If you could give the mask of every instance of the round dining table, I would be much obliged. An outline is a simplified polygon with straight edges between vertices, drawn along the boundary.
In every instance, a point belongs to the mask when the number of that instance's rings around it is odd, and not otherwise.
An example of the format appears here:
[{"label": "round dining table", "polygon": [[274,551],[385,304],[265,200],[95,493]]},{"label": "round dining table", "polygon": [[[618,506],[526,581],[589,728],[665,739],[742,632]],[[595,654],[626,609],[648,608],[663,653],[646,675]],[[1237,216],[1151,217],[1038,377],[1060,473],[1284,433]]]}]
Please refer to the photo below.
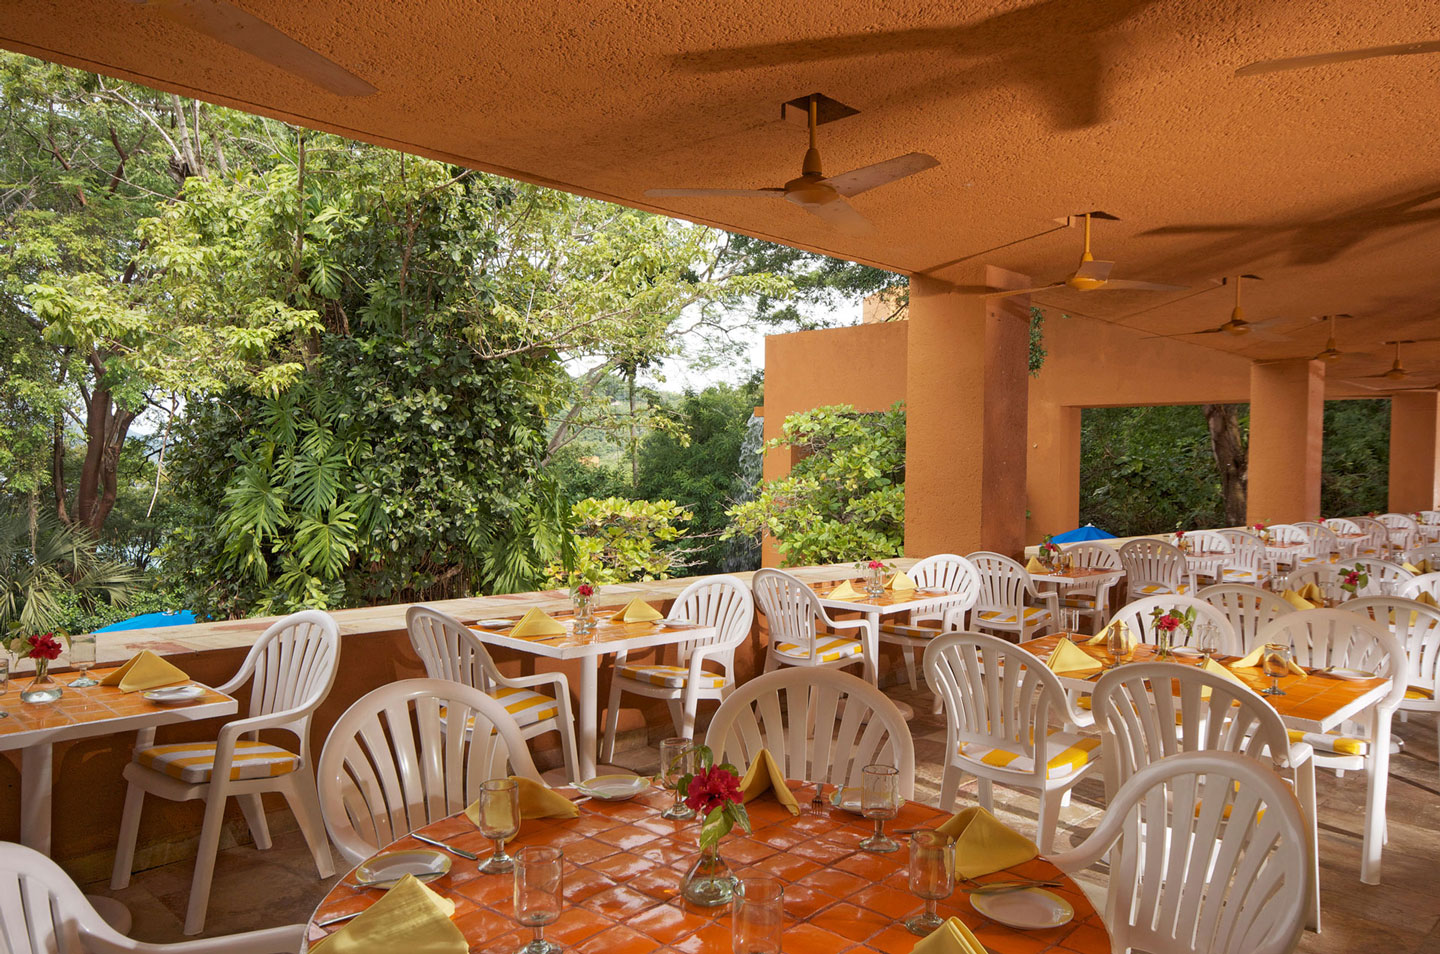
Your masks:
[{"label": "round dining table", "polygon": [[[674,822],[659,817],[671,794],[656,787],[626,802],[583,801],[578,819],[526,819],[507,851],[530,845],[551,845],[565,852],[564,905],[558,921],[545,929],[545,937],[578,954],[649,954],[656,951],[728,954],[732,948],[729,905],[702,910],[679,897],[679,883],[698,855],[698,822]],[[785,954],[908,954],[919,940],[902,923],[924,904],[908,890],[908,848],[879,855],[857,848],[874,823],[839,808],[794,816],[769,794],[747,804],[752,832],[736,830],[723,839],[721,854],[739,877],[771,877],[783,881],[786,922],[782,942]],[[481,875],[477,867],[491,852],[491,844],[461,812],[426,826],[419,833],[480,855],[480,863],[452,855],[450,872],[429,884],[432,889],[455,902],[454,922],[469,942],[471,954],[514,954],[532,937],[512,917],[512,874]],[[1061,882],[1050,890],[1073,906],[1074,918],[1063,926],[1041,930],[1015,930],[981,916],[969,903],[969,885],[958,881],[954,894],[937,905],[938,914],[963,920],[991,954],[1109,954],[1111,941],[1103,923],[1078,886],[1047,861],[1039,858],[978,879],[982,882],[1031,879]],[[356,886],[353,871],[337,883],[311,916],[309,943],[343,927],[345,921],[321,928],[318,923],[365,909],[382,895],[381,890]],[[910,801],[886,827],[886,831],[940,825],[947,813]],[[431,847],[408,835],[383,850],[427,849]],[[791,782],[803,806],[814,789]]]}]

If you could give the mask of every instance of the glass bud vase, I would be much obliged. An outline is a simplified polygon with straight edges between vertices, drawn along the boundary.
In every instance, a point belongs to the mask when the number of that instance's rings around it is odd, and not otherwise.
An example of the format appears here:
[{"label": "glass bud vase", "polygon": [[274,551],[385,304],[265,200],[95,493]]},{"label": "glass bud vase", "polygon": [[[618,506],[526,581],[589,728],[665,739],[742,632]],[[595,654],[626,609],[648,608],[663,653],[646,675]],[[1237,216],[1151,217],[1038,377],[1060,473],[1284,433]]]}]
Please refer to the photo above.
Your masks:
[{"label": "glass bud vase", "polygon": [[56,702],[63,694],[63,688],[48,672],[49,660],[43,659],[35,659],[36,669],[34,677],[27,687],[20,692],[21,702],[33,704],[46,704]]},{"label": "glass bud vase", "polygon": [[594,597],[575,594],[571,596],[574,621],[573,632],[579,635],[589,634],[595,630],[597,625],[594,616]]},{"label": "glass bud vase", "polygon": [[682,896],[695,905],[708,908],[730,903],[736,889],[737,879],[721,856],[718,844],[702,848],[700,855],[682,880],[680,890]]},{"label": "glass bud vase", "polygon": [[866,568],[865,592],[867,596],[874,597],[882,596],[885,591],[884,575],[886,570],[882,567]]},{"label": "glass bud vase", "polygon": [[1156,657],[1164,659],[1172,657],[1173,634],[1170,630],[1157,626],[1154,631],[1156,640]]}]

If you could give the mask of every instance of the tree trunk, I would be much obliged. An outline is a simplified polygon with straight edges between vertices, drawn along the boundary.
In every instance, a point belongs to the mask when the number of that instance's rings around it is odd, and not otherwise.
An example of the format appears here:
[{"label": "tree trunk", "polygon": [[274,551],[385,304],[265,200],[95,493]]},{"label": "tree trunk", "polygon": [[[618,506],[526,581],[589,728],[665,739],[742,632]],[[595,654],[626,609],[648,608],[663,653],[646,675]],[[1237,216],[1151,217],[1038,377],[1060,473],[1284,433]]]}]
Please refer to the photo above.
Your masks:
[{"label": "tree trunk", "polygon": [[116,408],[109,390],[97,388],[86,398],[86,443],[85,454],[72,508],[67,509],[63,482],[62,455],[57,436],[56,465],[57,516],[68,524],[88,529],[98,538],[116,502],[118,495],[118,469],[119,457],[135,414]]},{"label": "tree trunk", "polygon": [[1237,405],[1221,405],[1207,404],[1201,406],[1209,427],[1213,453],[1220,479],[1224,503],[1225,519],[1229,525],[1242,525],[1246,522],[1248,462],[1248,449],[1245,435],[1241,432]]}]

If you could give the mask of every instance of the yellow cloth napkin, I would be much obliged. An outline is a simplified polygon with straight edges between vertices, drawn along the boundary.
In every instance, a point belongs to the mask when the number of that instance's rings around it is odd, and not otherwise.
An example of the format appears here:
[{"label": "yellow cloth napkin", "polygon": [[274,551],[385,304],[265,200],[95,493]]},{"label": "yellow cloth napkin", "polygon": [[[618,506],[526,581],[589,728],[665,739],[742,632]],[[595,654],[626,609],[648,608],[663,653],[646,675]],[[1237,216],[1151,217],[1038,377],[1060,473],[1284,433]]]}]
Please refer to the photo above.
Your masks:
[{"label": "yellow cloth napkin", "polygon": [[1440,607],[1440,603],[1438,603],[1434,596],[1427,592],[1421,591],[1415,597],[1416,601],[1434,607]]},{"label": "yellow cloth napkin", "polygon": [[1402,568],[1414,574],[1418,574],[1422,573],[1419,567],[1407,561],[1402,562]]},{"label": "yellow cloth napkin", "polygon": [[1027,572],[1034,574],[1042,574],[1046,573],[1044,566],[1039,562],[1037,557],[1031,557],[1028,561],[1025,568]]},{"label": "yellow cloth napkin", "polygon": [[[1245,668],[1258,668],[1262,666],[1264,647],[1261,645],[1240,659],[1228,664],[1230,669]],[[1306,675],[1306,670],[1292,659],[1288,661],[1290,672],[1299,675]]]},{"label": "yellow cloth napkin", "polygon": [[916,583],[904,571],[898,571],[886,584],[887,589],[898,592],[904,592],[913,591],[918,588]]},{"label": "yellow cloth napkin", "polygon": [[1099,668],[1103,664],[1091,657],[1066,637],[1062,637],[1045,662],[1053,672],[1060,673]]},{"label": "yellow cloth napkin", "polygon": [[939,927],[914,945],[911,954],[988,954],[986,949],[964,923],[952,916]]},{"label": "yellow cloth napkin", "polygon": [[793,815],[799,815],[799,806],[775,760],[768,749],[762,749],[749,767],[740,783],[740,789],[744,802],[748,803],[767,791],[772,791],[777,799]]},{"label": "yellow cloth napkin", "polygon": [[[579,816],[579,809],[572,801],[545,786],[530,779],[516,776],[509,777],[517,783],[520,815],[520,819],[559,818],[575,818]],[[478,828],[480,824],[479,799],[465,807],[465,814]]]},{"label": "yellow cloth napkin", "polygon": [[1318,606],[1324,605],[1325,600],[1325,596],[1323,592],[1315,582],[1305,584],[1298,592],[1298,596]]},{"label": "yellow cloth napkin", "polygon": [[1098,634],[1086,640],[1085,645],[1106,645],[1110,631],[1117,626],[1122,629],[1127,644],[1133,649],[1138,643],[1128,625],[1121,620],[1113,620],[1103,628]]},{"label": "yellow cloth napkin", "polygon": [[637,596],[631,600],[625,607],[612,616],[612,620],[620,622],[644,622],[662,619],[662,614],[649,604]]},{"label": "yellow cloth napkin", "polygon": [[542,611],[532,608],[520,619],[511,632],[511,636],[523,638],[563,635],[566,631],[562,624]]},{"label": "yellow cloth napkin", "polygon": [[[1211,659],[1206,659],[1200,668],[1205,671],[1225,678],[1239,685],[1244,685],[1244,683],[1236,677],[1228,669]],[[1210,688],[1206,687],[1202,689],[1201,696],[1202,699],[1208,699],[1211,694]]]},{"label": "yellow cloth napkin", "polygon": [[844,580],[827,594],[825,598],[838,599],[850,599],[861,598],[862,594],[857,591],[849,580]]},{"label": "yellow cloth napkin", "polygon": [[450,919],[456,910],[454,902],[436,893],[408,873],[371,906],[333,934],[310,946],[310,954],[372,954],[403,951],[407,954],[465,954],[470,947],[463,934]]},{"label": "yellow cloth napkin", "polygon": [[99,684],[106,686],[118,686],[123,693],[155,688],[190,680],[186,673],[148,649],[137,654],[118,669],[104,677]]},{"label": "yellow cloth napkin", "polygon": [[1018,865],[1035,858],[1038,854],[1037,846],[1033,842],[1003,824],[984,808],[972,807],[961,811],[936,828],[937,832],[953,838],[955,845],[955,872],[963,877],[974,878]]},{"label": "yellow cloth napkin", "polygon": [[1287,589],[1281,594],[1282,599],[1299,610],[1308,610],[1316,608],[1312,603],[1294,590]]}]

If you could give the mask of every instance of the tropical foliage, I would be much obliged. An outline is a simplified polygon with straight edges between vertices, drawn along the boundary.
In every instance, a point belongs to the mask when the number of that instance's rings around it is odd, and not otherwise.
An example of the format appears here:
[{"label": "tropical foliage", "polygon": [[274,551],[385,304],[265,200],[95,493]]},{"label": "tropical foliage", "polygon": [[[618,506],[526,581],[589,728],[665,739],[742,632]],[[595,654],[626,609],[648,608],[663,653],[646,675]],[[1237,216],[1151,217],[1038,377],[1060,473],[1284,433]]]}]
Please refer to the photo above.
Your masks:
[{"label": "tropical foliage", "polygon": [[14,631],[26,634],[65,629],[76,613],[93,611],[100,603],[123,607],[141,579],[134,570],[100,556],[88,531],[60,524],[54,516],[14,512],[0,515],[0,635]]},{"label": "tropical foliage", "polygon": [[573,553],[563,553],[547,569],[551,585],[570,585],[581,581],[600,584],[662,579],[679,574],[685,567],[686,552],[679,543],[684,534],[682,525],[691,519],[691,514],[670,500],[629,500],[614,497],[606,499],[583,499],[572,507],[570,528]]}]

